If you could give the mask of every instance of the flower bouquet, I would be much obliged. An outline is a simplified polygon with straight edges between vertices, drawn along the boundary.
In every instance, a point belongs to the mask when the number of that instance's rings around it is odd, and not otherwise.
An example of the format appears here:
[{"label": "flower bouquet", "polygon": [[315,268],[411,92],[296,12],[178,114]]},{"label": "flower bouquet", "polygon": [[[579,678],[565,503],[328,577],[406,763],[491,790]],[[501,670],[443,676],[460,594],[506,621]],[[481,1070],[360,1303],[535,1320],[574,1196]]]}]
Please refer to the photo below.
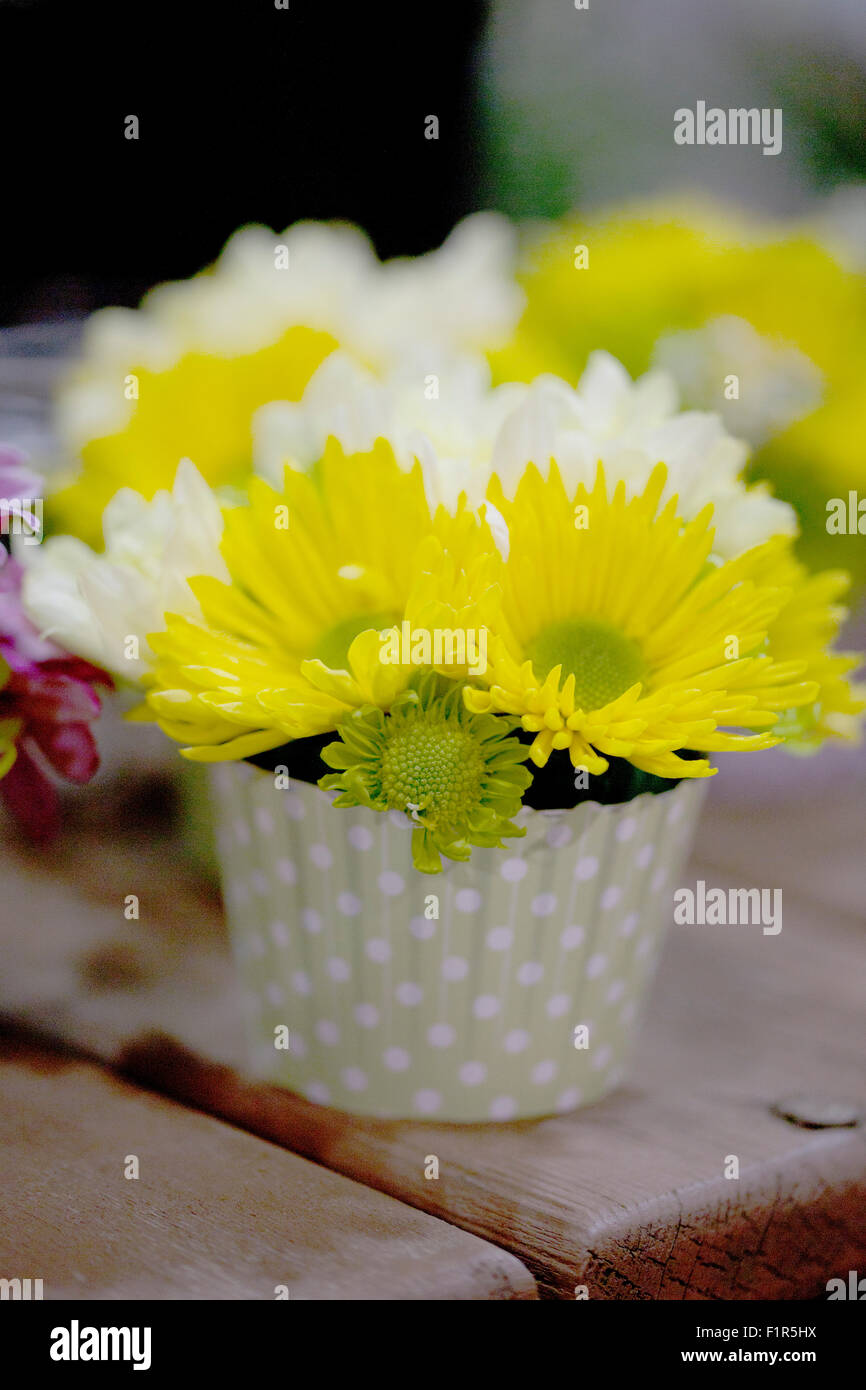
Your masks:
[{"label": "flower bouquet", "polygon": [[[574,1109],[608,1092],[623,1074],[715,755],[758,753],[780,743],[803,750],[855,734],[864,699],[848,678],[858,658],[828,651],[840,621],[844,574],[810,574],[793,552],[797,521],[788,505],[741,480],[747,453],[712,414],[679,411],[673,379],[659,370],[633,381],[613,357],[594,352],[576,389],[551,375],[498,386],[454,325],[506,323],[514,285],[463,318],[454,288],[480,285],[452,262],[379,268],[362,287],[348,273],[317,300],[310,228],[298,242],[310,267],[287,310],[272,243],[247,243],[241,276],[174,290],[137,332],[164,361],[143,411],[97,454],[103,491],[127,443],[155,462],[146,496],[123,489],[107,502],[101,555],[71,536],[55,536],[28,557],[24,591],[30,617],[82,655],[141,685],[140,719],[155,720],[189,760],[213,764],[225,898],[247,1005],[254,1070],[319,1102],[370,1115],[501,1121]],[[202,457],[180,462],[171,491],[160,488],[168,451],[133,428],[174,402],[176,442],[189,438],[183,422],[207,333],[241,318],[243,353],[212,344],[218,381],[247,383],[254,408],[228,459],[203,431]],[[250,360],[269,352],[280,343],[274,378]],[[188,333],[179,357],[169,352],[170,326]],[[407,335],[406,304],[419,310]]]}]

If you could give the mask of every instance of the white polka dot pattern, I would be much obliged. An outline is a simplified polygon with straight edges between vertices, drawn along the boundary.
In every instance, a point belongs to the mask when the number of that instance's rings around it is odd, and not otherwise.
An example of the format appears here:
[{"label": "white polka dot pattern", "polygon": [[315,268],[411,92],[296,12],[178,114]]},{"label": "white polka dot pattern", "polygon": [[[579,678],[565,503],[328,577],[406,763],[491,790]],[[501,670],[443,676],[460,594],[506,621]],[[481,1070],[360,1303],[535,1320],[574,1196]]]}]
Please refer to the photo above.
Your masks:
[{"label": "white polka dot pattern", "polygon": [[[222,766],[215,784],[225,896],[244,993],[251,1071],[320,1103],[368,1115],[493,1123],[569,1111],[604,1096],[622,1078],[666,927],[672,920],[671,890],[688,852],[705,787],[688,781],[669,793],[604,808],[586,804],[564,813],[523,812],[527,835],[504,850],[475,851],[469,864],[450,863],[440,876],[423,876],[411,866],[411,824],[405,816],[334,810],[318,788],[293,781],[291,792],[275,789],[273,778],[241,763]],[[575,1027],[591,1019],[588,1047],[575,1046]],[[288,1046],[273,1043],[288,1028]]]}]

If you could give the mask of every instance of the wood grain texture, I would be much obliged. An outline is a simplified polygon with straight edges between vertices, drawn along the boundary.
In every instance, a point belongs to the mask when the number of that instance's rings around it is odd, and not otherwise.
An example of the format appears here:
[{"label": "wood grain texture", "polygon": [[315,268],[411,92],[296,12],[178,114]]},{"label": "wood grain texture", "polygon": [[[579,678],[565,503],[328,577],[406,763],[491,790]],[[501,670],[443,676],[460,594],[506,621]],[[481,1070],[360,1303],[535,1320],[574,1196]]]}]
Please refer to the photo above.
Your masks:
[{"label": "wood grain texture", "polygon": [[[0,1139],[4,1175],[0,1187],[0,1276],[43,1279],[45,1298],[106,1299],[275,1299],[277,1286],[285,1286],[290,1300],[477,1300],[534,1298],[535,1288],[526,1270],[510,1255],[435,1219],[245,1133],[140,1089],[96,1065],[7,1042],[0,1050]],[[126,1178],[123,1170],[132,1154],[139,1160],[139,1178]]]},{"label": "wood grain texture", "polygon": [[[866,942],[858,888],[822,887],[822,860],[834,853],[815,832],[823,811],[812,801],[809,819],[784,813],[783,851],[772,815],[744,817],[729,806],[710,812],[698,844],[704,859],[692,865],[683,883],[702,876],[710,886],[782,887],[785,923],[779,936],[764,936],[759,927],[673,927],[629,1083],[613,1097],[584,1111],[535,1123],[467,1127],[357,1120],[243,1078],[237,1006],[217,908],[166,850],[143,860],[130,844],[76,840],[63,846],[50,879],[34,861],[13,860],[4,869],[7,905],[19,903],[0,1001],[6,1016],[119,1063],[143,1082],[489,1239],[525,1261],[546,1296],[569,1298],[584,1284],[591,1297],[657,1299],[806,1298],[823,1294],[828,1277],[866,1266],[866,1141],[863,1127],[824,1131],[800,1129],[772,1112],[772,1104],[794,1091],[851,1099],[866,1110]],[[134,881],[153,905],[138,922],[124,923],[119,903]],[[861,861],[849,843],[841,861],[856,886]],[[440,1180],[423,1179],[424,1157],[439,1157]],[[739,1158],[740,1179],[723,1176],[728,1155]],[[834,787],[827,814],[842,803]]]}]

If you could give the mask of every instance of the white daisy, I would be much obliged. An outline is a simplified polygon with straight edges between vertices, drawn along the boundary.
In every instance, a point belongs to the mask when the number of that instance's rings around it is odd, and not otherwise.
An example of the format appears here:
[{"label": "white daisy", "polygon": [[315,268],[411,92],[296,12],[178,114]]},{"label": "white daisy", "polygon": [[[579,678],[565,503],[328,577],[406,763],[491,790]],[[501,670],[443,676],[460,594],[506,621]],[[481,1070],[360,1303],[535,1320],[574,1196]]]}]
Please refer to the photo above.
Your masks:
[{"label": "white daisy", "polygon": [[185,459],[179,466],[172,493],[161,491],[149,502],[130,489],[121,489],[107,506],[103,516],[105,551],[99,555],[78,539],[66,535],[49,538],[39,547],[19,547],[15,554],[25,567],[22,592],[25,609],[43,635],[124,679],[135,681],[145,674],[152,658],[146,634],[164,629],[164,614],[171,611],[193,619],[200,617],[200,608],[186,581],[203,573],[228,581],[228,573],[219,549],[223,526],[222,513],[214,495],[191,462]]}]

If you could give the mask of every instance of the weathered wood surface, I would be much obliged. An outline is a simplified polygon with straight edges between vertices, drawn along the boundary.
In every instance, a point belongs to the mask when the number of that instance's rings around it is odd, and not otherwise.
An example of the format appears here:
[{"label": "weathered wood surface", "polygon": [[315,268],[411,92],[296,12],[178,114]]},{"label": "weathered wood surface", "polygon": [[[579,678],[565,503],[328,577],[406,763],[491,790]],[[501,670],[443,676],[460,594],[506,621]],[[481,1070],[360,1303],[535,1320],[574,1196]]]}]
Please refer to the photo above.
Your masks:
[{"label": "weathered wood surface", "polygon": [[[782,949],[771,957],[763,944],[743,939],[730,952],[701,937],[671,941],[630,1085],[587,1111],[534,1123],[475,1128],[357,1121],[312,1106],[279,1090],[245,1083],[232,1071],[200,1062],[158,1038],[129,1046],[124,1063],[145,1080],[507,1246],[528,1264],[546,1293],[569,1298],[582,1283],[593,1298],[790,1298],[818,1296],[833,1273],[862,1266],[866,1253],[866,1140],[863,1128],[812,1130],[796,1127],[773,1112],[773,1105],[795,1091],[823,1100],[851,1098],[866,1110],[862,1057],[866,1048],[860,944],[834,926],[823,939],[807,940],[815,924],[789,908]],[[429,1152],[440,1156],[440,1182],[423,1181],[422,1161]],[[739,1158],[739,1180],[723,1177],[730,1155]]]},{"label": "weathered wood surface", "polygon": [[[785,923],[779,936],[764,935],[758,927],[673,927],[630,1081],[620,1092],[588,1110],[538,1123],[469,1127],[356,1120],[243,1079],[237,1008],[217,904],[165,842],[142,855],[135,839],[107,841],[96,826],[69,837],[53,860],[51,876],[33,858],[4,865],[6,915],[12,926],[0,1006],[7,1016],[116,1061],[149,1084],[506,1247],[528,1264],[546,1295],[573,1298],[576,1285],[601,1298],[799,1298],[822,1295],[828,1278],[866,1264],[866,1141],[863,1128],[803,1129],[773,1113],[773,1105],[792,1092],[808,1092],[819,1102],[841,1098],[866,1111],[866,934],[859,909],[862,846],[856,846],[857,791],[833,786],[828,797],[748,813],[724,801],[703,822],[696,861],[683,882],[702,877],[712,886],[782,887]],[[142,921],[123,921],[123,897],[140,892]],[[422,1176],[427,1154],[440,1158],[439,1181]],[[723,1176],[730,1155],[739,1159],[740,1179]],[[825,812],[840,841],[821,828]]]},{"label": "weathered wood surface", "polygon": [[42,1279],[44,1298],[122,1299],[481,1300],[534,1298],[534,1282],[517,1260],[477,1238],[221,1122],[140,1089],[103,1068],[73,1057],[7,1042],[0,1047],[0,1144],[4,1158],[0,1189],[0,1278]]}]

